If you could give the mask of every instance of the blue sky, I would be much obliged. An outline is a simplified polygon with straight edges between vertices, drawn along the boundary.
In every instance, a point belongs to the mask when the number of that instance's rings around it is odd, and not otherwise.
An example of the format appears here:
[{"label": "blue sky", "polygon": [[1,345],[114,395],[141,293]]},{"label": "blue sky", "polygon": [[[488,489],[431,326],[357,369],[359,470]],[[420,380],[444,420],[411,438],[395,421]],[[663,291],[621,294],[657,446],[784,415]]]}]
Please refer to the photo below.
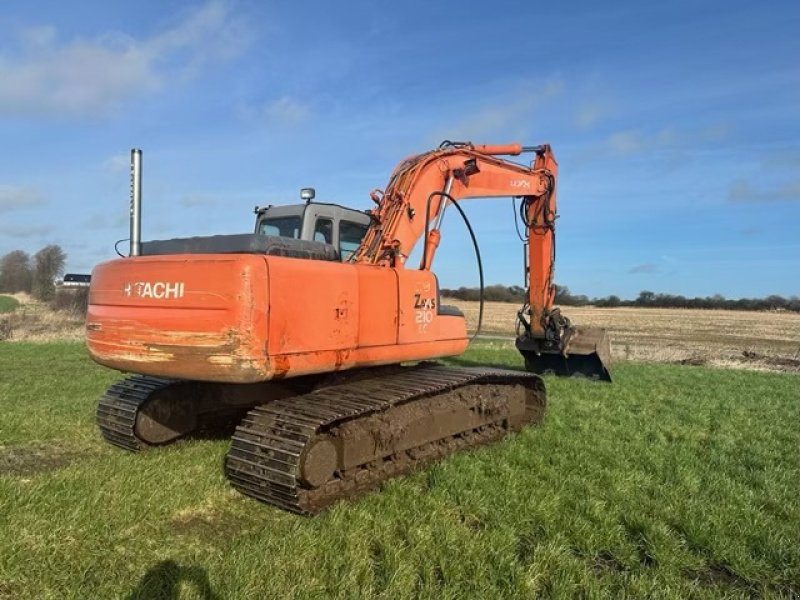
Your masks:
[{"label": "blue sky", "polygon": [[[406,155],[430,149],[446,138],[486,143],[552,143],[560,164],[557,280],[579,294],[635,297],[641,289],[690,295],[758,296],[800,294],[800,2],[563,2],[302,2],[216,1],[64,2],[28,0],[0,14],[0,255],[17,248],[32,252],[49,243],[59,243],[68,254],[67,270],[81,272],[113,256],[113,242],[127,236],[129,150],[144,149],[144,239],[251,230],[254,204],[296,202],[300,186],[315,186],[320,199],[369,209],[369,190],[384,187],[395,164]],[[481,243],[488,283],[520,284],[522,260],[509,199],[465,202]],[[455,212],[447,217],[436,267],[442,286],[476,285],[477,278],[468,238]]]}]

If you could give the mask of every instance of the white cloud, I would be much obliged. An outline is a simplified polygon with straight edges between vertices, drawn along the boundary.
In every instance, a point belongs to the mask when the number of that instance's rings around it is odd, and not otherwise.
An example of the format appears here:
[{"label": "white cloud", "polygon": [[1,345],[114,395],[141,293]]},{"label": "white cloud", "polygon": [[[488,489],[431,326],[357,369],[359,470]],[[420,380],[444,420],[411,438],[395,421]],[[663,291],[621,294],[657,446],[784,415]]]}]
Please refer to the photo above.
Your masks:
[{"label": "white cloud", "polygon": [[77,39],[59,43],[56,30],[48,25],[19,31],[19,53],[13,54],[7,51],[0,54],[0,114],[91,116],[106,113],[116,108],[132,95],[158,91],[175,79],[195,76],[202,67],[212,62],[228,60],[238,55],[250,40],[249,28],[242,21],[231,14],[228,3],[218,0],[212,0],[185,15],[184,19],[166,30],[149,38],[139,39],[120,33],[105,34],[92,39]]},{"label": "white cloud", "polygon": [[674,130],[670,128],[665,128],[660,131],[653,134],[646,134],[639,130],[631,130],[613,133],[608,137],[608,144],[611,150],[619,154],[630,154],[662,147],[668,146],[675,140],[677,136]]},{"label": "white cloud", "polygon": [[97,213],[89,215],[81,221],[81,230],[116,230],[128,225],[130,217],[128,210],[124,214],[118,210],[107,213]]},{"label": "white cloud", "polygon": [[0,235],[18,238],[27,238],[35,236],[44,236],[49,234],[55,230],[55,227],[51,224],[42,223],[29,225],[19,224],[0,224]]},{"label": "white cloud", "polygon": [[42,196],[37,190],[28,187],[4,185],[0,185],[0,212],[9,212],[15,210],[37,206],[43,202]]},{"label": "white cloud", "polygon": [[19,35],[21,41],[26,49],[33,51],[46,48],[52,44],[56,37],[56,29],[52,26],[40,26],[27,28],[22,30]]},{"label": "white cloud", "polygon": [[209,0],[200,8],[188,14],[186,18],[175,26],[145,42],[145,46],[156,59],[176,59],[180,62],[183,76],[193,76],[208,64],[227,61],[235,58],[243,52],[253,39],[253,32],[244,19],[231,14],[231,3],[224,0]]},{"label": "white cloud", "polygon": [[313,115],[309,105],[289,96],[284,96],[259,107],[244,105],[240,106],[239,113],[242,118],[248,121],[264,122],[271,125],[288,126],[294,126],[305,122]]},{"label": "white cloud", "polygon": [[185,196],[179,200],[180,205],[188,208],[203,207],[209,207],[221,204],[223,202],[216,198],[203,194],[195,194],[193,195]]},{"label": "white cloud", "polygon": [[110,157],[105,160],[102,165],[104,169],[114,174],[122,173],[130,170],[131,164],[131,159],[129,154],[118,154]]},{"label": "white cloud", "polygon": [[644,145],[643,135],[638,131],[631,130],[627,131],[616,132],[610,135],[608,139],[608,145],[611,150],[619,154],[629,154],[640,151]]},{"label": "white cloud", "polygon": [[732,202],[752,202],[756,203],[782,201],[796,201],[800,200],[800,181],[789,182],[785,183],[774,189],[766,189],[753,187],[747,180],[737,180],[732,183],[729,190],[728,199]]},{"label": "white cloud", "polygon": [[306,105],[286,96],[285,96],[266,106],[264,112],[270,119],[284,123],[293,124],[299,123],[304,121],[310,116],[310,110]]},{"label": "white cloud", "polygon": [[723,140],[729,135],[731,128],[726,124],[720,123],[705,127],[697,132],[698,138],[702,141],[711,142]]},{"label": "white cloud", "polygon": [[598,123],[602,118],[611,112],[605,104],[593,103],[579,106],[574,117],[574,122],[575,126],[581,129],[587,129],[592,127]]},{"label": "white cloud", "polygon": [[658,265],[653,263],[642,263],[629,268],[628,273],[635,274],[649,274],[658,273],[660,269]]},{"label": "white cloud", "polygon": [[769,153],[762,161],[762,168],[777,169],[784,169],[787,167],[796,170],[800,170],[800,148],[787,148]]},{"label": "white cloud", "polygon": [[753,226],[749,226],[739,230],[739,233],[748,237],[757,236],[761,235],[763,233],[763,229],[761,227]]},{"label": "white cloud", "polygon": [[127,211],[124,213],[116,213],[112,218],[110,223],[112,228],[119,228],[123,226],[128,225],[130,220],[130,215]]},{"label": "white cloud", "polygon": [[489,138],[511,128],[515,128],[520,123],[526,123],[530,122],[532,114],[545,102],[561,95],[564,89],[563,80],[552,80],[539,84],[529,83],[514,91],[513,98],[506,102],[498,102],[494,98],[491,105],[471,115],[467,118],[442,131],[433,137],[437,142],[446,139],[462,141],[466,140],[475,141]]},{"label": "white cloud", "polygon": [[728,135],[729,129],[725,124],[717,124],[698,129],[679,131],[672,127],[665,127],[655,132],[646,132],[641,129],[637,129],[621,131],[610,134],[607,139],[607,146],[613,152],[620,155],[628,155],[643,152],[650,152],[657,149],[669,148],[684,145],[689,146],[698,143],[706,143],[719,141]]}]

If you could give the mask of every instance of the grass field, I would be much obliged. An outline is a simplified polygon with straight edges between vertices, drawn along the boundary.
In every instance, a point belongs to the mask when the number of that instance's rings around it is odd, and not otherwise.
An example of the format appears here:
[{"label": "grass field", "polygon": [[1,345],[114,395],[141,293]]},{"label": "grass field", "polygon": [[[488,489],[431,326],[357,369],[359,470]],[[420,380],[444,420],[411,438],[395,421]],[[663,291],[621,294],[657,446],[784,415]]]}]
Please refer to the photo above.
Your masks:
[{"label": "grass field", "polygon": [[[312,519],[296,517],[238,495],[227,486],[220,466],[228,445],[225,440],[195,440],[134,456],[105,445],[93,428],[94,400],[117,375],[89,362],[80,343],[32,344],[0,344],[0,598],[252,598],[361,597],[486,598],[533,597],[798,598],[800,588],[800,376],[628,362],[616,366],[614,385],[548,378],[549,404],[545,423],[488,448],[454,457],[405,479],[387,483],[381,491]],[[519,365],[518,357],[507,349],[484,344],[466,354],[462,362]]]},{"label": "grass field", "polygon": [[13,312],[19,305],[19,303],[17,299],[11,296],[5,295],[0,295],[0,314]]}]

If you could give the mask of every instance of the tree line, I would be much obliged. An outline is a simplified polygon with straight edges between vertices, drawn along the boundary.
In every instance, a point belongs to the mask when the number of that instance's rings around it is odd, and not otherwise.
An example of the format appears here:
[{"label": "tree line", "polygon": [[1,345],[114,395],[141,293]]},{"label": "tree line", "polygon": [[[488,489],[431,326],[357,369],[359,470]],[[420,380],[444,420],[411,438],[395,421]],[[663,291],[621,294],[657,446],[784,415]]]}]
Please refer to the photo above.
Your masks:
[{"label": "tree line", "polygon": [[0,292],[11,293],[26,292],[43,301],[52,301],[55,296],[55,289],[54,285],[56,278],[63,275],[66,258],[64,251],[57,245],[47,245],[32,256],[21,250],[11,251],[0,258]]},{"label": "tree line", "polygon": [[[721,309],[736,310],[783,310],[800,312],[800,297],[792,296],[788,298],[778,295],[772,295],[762,298],[750,298],[728,299],[719,294],[707,297],[695,297],[691,298],[680,295],[653,292],[646,290],[640,292],[637,298],[630,300],[614,295],[592,298],[582,294],[572,294],[567,286],[556,286],[555,304],[564,306],[633,307]],[[484,298],[488,301],[522,303],[527,300],[526,290],[519,286],[492,285],[484,287]],[[479,288],[461,287],[457,289],[440,289],[443,296],[464,300],[478,301],[480,297]]]},{"label": "tree line", "polygon": [[[800,297],[792,296],[788,298],[778,295],[772,295],[762,298],[727,299],[721,295],[689,298],[681,295],[660,293],[644,290],[633,300],[623,299],[615,295],[592,298],[582,294],[572,294],[567,286],[556,286],[555,304],[564,306],[633,307],[723,309],[736,310],[783,310],[800,312]],[[55,297],[54,281],[63,274],[67,254],[57,245],[47,245],[32,256],[21,250],[11,251],[0,258],[0,293],[28,292],[41,301],[53,301]],[[484,288],[484,298],[488,301],[523,303],[527,297],[526,290],[520,286],[489,285]],[[440,289],[443,296],[464,300],[478,301],[481,295],[478,288],[461,287],[457,289]]]}]

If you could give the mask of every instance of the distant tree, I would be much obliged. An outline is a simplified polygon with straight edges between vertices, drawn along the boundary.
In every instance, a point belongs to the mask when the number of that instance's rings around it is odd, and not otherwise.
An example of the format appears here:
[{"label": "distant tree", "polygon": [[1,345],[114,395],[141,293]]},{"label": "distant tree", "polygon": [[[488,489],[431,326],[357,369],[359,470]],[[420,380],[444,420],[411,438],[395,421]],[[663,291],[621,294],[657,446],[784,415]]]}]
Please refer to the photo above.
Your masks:
[{"label": "distant tree", "polygon": [[517,285],[513,285],[508,288],[509,291],[512,295],[521,299],[526,297],[526,290],[522,287]]},{"label": "distant tree", "polygon": [[[617,307],[632,306],[654,308],[728,309],[729,310],[783,310],[800,312],[800,298],[793,296],[787,298],[777,295],[773,295],[763,298],[751,298],[727,299],[720,294],[706,297],[689,298],[682,295],[659,293],[643,290],[635,300],[622,299],[615,295],[590,300],[585,294],[572,294],[567,286],[556,286],[555,304],[563,306],[583,306],[591,304],[600,307]],[[484,297],[489,301],[516,302],[525,302],[527,292],[519,286],[486,285]],[[458,289],[441,289],[442,296],[471,301],[479,300],[479,289],[462,287]]]},{"label": "distant tree", "polygon": [[582,306],[590,304],[589,298],[585,295],[577,295],[571,294],[568,287],[556,285],[556,291],[554,299],[554,304],[565,306]]},{"label": "distant tree", "polygon": [[765,299],[767,306],[766,308],[770,310],[782,309],[786,309],[789,304],[786,299],[778,295],[770,295]]},{"label": "distant tree", "polygon": [[593,304],[599,307],[618,307],[622,305],[622,301],[618,296],[614,295],[607,296],[609,297],[594,299]]},{"label": "distant tree", "polygon": [[26,252],[19,250],[15,250],[3,256],[0,260],[0,291],[9,293],[24,292],[30,292],[32,283],[32,272],[30,256]]},{"label": "distant tree", "polygon": [[[489,285],[484,287],[484,300],[488,301],[511,302],[524,302],[526,295],[526,291],[521,286],[506,286],[498,284],[496,285]],[[457,289],[441,288],[440,292],[442,296],[447,297],[470,301],[477,301],[480,297],[480,288],[467,288],[463,286]]]},{"label": "distant tree", "polygon": [[523,296],[516,296],[509,287],[500,284],[494,285],[486,286],[484,290],[484,297],[487,301],[510,302],[521,301]]},{"label": "distant tree", "polygon": [[574,298],[567,286],[555,285],[556,292],[554,298],[554,303],[558,305],[575,305]]},{"label": "distant tree", "polygon": [[478,288],[467,288],[463,286],[457,290],[456,297],[464,300],[479,300],[480,294]]},{"label": "distant tree", "polygon": [[638,297],[635,301],[636,305],[643,306],[649,306],[653,305],[656,299],[656,294],[651,291],[643,290],[645,291],[641,291]]},{"label": "distant tree", "polygon": [[55,290],[54,285],[55,279],[63,274],[66,257],[66,255],[58,245],[48,245],[37,252],[34,257],[35,264],[33,278],[33,293],[36,298],[43,301],[48,301],[52,300],[55,294]]}]

